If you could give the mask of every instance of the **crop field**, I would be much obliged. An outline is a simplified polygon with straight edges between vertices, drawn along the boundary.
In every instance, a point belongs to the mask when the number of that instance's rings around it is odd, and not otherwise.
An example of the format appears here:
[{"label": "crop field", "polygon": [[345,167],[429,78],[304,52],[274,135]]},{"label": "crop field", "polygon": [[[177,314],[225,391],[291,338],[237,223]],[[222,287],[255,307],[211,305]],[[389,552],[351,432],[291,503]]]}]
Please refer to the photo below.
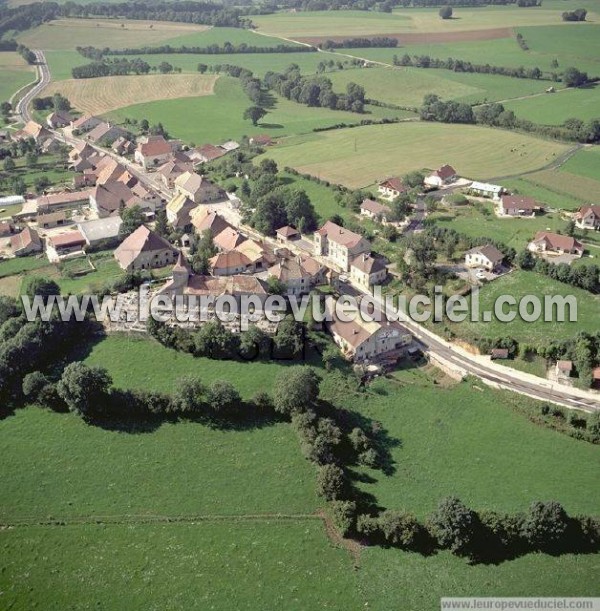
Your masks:
[{"label": "crop field", "polygon": [[564,164],[561,169],[565,172],[598,181],[600,181],[600,149],[596,147],[579,151]]},{"label": "crop field", "polygon": [[299,171],[355,188],[368,186],[391,175],[396,175],[423,168],[435,168],[450,162],[462,176],[483,180],[498,176],[515,174],[545,166],[568,149],[566,145],[516,133],[475,126],[464,126],[415,122],[401,124],[368,126],[347,130],[336,130],[287,140],[267,154],[282,166],[293,167]]},{"label": "crop field", "polygon": [[588,88],[572,89],[567,89],[551,94],[543,94],[530,98],[505,102],[504,105],[507,110],[512,110],[517,117],[548,125],[560,125],[570,118],[577,118],[585,121],[600,117],[600,87],[596,86]]},{"label": "crop field", "polygon": [[567,221],[562,218],[559,213],[550,213],[537,216],[533,218],[498,218],[494,212],[492,203],[486,203],[462,205],[438,211],[430,216],[438,225],[454,229],[459,232],[474,237],[488,237],[496,239],[517,250],[523,249],[532,238],[536,232],[541,230],[560,231],[565,228]]},{"label": "crop field", "polygon": [[[548,27],[542,26],[517,29],[523,35],[530,51],[522,51],[514,37],[480,40],[459,40],[440,42],[430,37],[424,36],[422,41],[400,41],[400,45],[395,48],[343,49],[343,53],[376,61],[391,63],[394,55],[428,55],[435,58],[445,59],[451,57],[479,64],[488,63],[495,65],[511,67],[538,67],[546,72],[559,71],[572,65],[589,72],[590,76],[600,76],[600,62],[596,51],[600,34],[600,25],[587,23],[557,25]],[[560,66],[556,69],[551,65],[555,58]]]},{"label": "crop field", "polygon": [[311,132],[315,128],[330,126],[343,122],[356,123],[365,118],[376,118],[409,114],[373,107],[373,115],[360,115],[356,113],[319,108],[311,108],[276,96],[273,107],[257,126],[253,126],[250,121],[243,119],[244,110],[252,105],[242,90],[237,80],[224,76],[219,78],[215,86],[215,95],[202,97],[165,100],[125,107],[108,115],[113,120],[122,122],[125,118],[146,119],[151,123],[162,122],[171,135],[198,144],[209,142],[219,142],[232,138],[236,139],[244,135],[267,133],[274,137]]},{"label": "crop field", "polygon": [[123,46],[159,44],[178,36],[206,30],[208,26],[181,23],[150,21],[94,19],[62,19],[47,23],[21,34],[17,38],[20,43],[27,46],[44,50],[49,49],[73,49],[78,46],[119,47]]},{"label": "crop field", "polygon": [[484,286],[480,292],[481,310],[493,310],[493,304],[500,295],[513,295],[517,301],[527,295],[537,295],[541,300],[543,295],[574,295],[577,301],[577,322],[548,322],[541,320],[534,322],[525,322],[518,316],[509,324],[500,322],[494,317],[490,323],[468,321],[458,324],[449,324],[450,328],[459,336],[468,340],[483,337],[490,338],[508,336],[512,337],[523,343],[540,344],[549,338],[558,339],[566,339],[572,337],[579,331],[594,332],[598,326],[597,322],[600,311],[600,296],[588,292],[537,274],[519,270],[502,277]]},{"label": "crop field", "polygon": [[14,93],[35,79],[35,73],[33,68],[26,64],[19,54],[11,52],[0,52],[0,102],[8,101]]},{"label": "crop field", "polygon": [[[467,32],[473,30],[479,30],[528,26],[561,24],[559,7],[548,9],[546,7],[524,10],[513,5],[507,6],[488,6],[473,8],[456,8],[452,20],[440,20],[437,8],[429,9],[396,9],[390,14],[374,12],[355,11],[281,12],[276,14],[253,16],[252,20],[262,32],[290,38],[323,37],[334,36],[342,34],[346,37],[388,34],[416,33],[421,34]],[[596,15],[590,14],[590,21]]]},{"label": "crop field", "polygon": [[600,187],[600,180],[596,180],[561,169],[559,170],[546,170],[528,175],[527,178],[559,193],[564,193],[567,195],[571,195],[586,202],[594,200],[594,195]]},{"label": "crop field", "polygon": [[75,108],[84,113],[93,114],[103,114],[136,103],[143,103],[161,100],[207,96],[213,93],[215,83],[218,77],[214,75],[153,74],[136,76],[118,76],[87,79],[74,79],[63,81],[52,82],[45,91],[45,95],[51,95],[58,92],[67,97]]}]

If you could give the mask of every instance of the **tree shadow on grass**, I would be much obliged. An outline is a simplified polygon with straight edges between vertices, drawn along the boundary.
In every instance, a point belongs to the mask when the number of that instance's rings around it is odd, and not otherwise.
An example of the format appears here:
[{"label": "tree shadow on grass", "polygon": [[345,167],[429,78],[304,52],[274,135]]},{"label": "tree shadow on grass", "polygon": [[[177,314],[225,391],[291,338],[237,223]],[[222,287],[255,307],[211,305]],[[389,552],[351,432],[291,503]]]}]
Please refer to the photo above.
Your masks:
[{"label": "tree shadow on grass", "polygon": [[259,123],[258,126],[265,129],[282,129],[285,127],[281,124],[271,123]]}]

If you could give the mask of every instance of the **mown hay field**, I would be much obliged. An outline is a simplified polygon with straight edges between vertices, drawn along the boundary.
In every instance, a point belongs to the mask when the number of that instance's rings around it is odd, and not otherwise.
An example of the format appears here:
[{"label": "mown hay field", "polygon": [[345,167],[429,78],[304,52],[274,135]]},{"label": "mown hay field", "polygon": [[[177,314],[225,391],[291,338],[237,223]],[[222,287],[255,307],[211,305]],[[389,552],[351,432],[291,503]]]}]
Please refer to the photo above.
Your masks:
[{"label": "mown hay field", "polygon": [[573,196],[588,202],[595,202],[600,191],[600,181],[594,180],[585,176],[581,176],[561,169],[562,170],[547,170],[530,174],[527,178],[545,186],[558,192]]},{"label": "mown hay field", "polygon": [[26,63],[20,55],[15,52],[0,52],[0,102],[8,101],[13,94],[26,85],[35,80],[34,69]]},{"label": "mown hay field", "polygon": [[568,149],[568,145],[516,133],[475,126],[453,125],[418,122],[406,122],[401,124],[368,126],[352,129],[335,130],[286,140],[278,147],[266,153],[281,166],[288,166],[309,174],[354,188],[368,186],[391,175],[398,175],[423,168],[435,168],[445,163],[451,163],[461,176],[482,180],[511,175],[542,168]]},{"label": "mown hay field", "polygon": [[153,21],[95,19],[62,19],[50,22],[17,36],[18,42],[30,47],[40,49],[73,49],[77,46],[124,47],[158,44],[178,36],[207,30],[208,26],[182,23]]},{"label": "mown hay field", "polygon": [[[377,12],[353,11],[321,11],[283,12],[267,15],[252,16],[252,20],[258,27],[260,31],[285,37],[330,36],[363,36],[380,34],[457,32],[514,27],[562,24],[559,7],[554,8],[539,7],[534,10],[524,10],[514,5],[507,6],[488,6],[473,8],[454,8],[454,19],[445,20],[439,19],[438,8],[420,9],[396,9],[390,14]],[[568,9],[566,2],[563,11]],[[591,13],[590,20],[595,16]]]},{"label": "mown hay field", "polygon": [[85,113],[94,114],[100,114],[138,103],[142,103],[168,99],[205,96],[213,94],[215,83],[218,77],[214,75],[188,75],[176,74],[158,75],[152,75],[103,77],[91,79],[73,79],[51,83],[45,91],[45,95],[51,95],[58,92],[67,97],[75,108]]}]

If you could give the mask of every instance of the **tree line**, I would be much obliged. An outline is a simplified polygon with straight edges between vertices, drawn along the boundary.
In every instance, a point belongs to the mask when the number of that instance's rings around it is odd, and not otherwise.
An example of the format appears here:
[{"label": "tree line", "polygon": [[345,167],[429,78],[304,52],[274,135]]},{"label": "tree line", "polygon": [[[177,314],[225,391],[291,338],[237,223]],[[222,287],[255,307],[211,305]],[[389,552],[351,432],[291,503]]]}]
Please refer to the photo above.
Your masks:
[{"label": "tree line", "polygon": [[342,41],[336,41],[328,39],[318,45],[321,48],[325,50],[337,48],[392,48],[398,46],[398,41],[396,38],[386,37],[375,37],[371,38],[361,37],[343,39]]},{"label": "tree line", "polygon": [[567,119],[562,126],[549,126],[518,118],[513,111],[505,109],[501,103],[488,104],[473,108],[469,104],[452,101],[444,101],[434,94],[429,94],[424,97],[423,103],[419,110],[420,120],[448,123],[480,124],[498,127],[506,129],[514,129],[562,140],[567,140],[588,143],[600,142],[600,118],[591,119],[586,122],[576,119]]},{"label": "tree line", "polygon": [[269,71],[265,74],[263,81],[267,88],[272,89],[285,98],[299,103],[314,107],[323,107],[360,113],[364,113],[365,97],[365,91],[363,87],[355,83],[348,83],[344,94],[333,92],[331,81],[323,76],[302,76],[298,64],[291,64],[283,74]]},{"label": "tree line", "polygon": [[303,45],[292,45],[280,44],[273,46],[260,46],[243,43],[235,45],[229,42],[224,42],[223,45],[212,44],[205,47],[195,46],[178,46],[164,45],[153,47],[146,46],[137,48],[111,49],[107,47],[101,49],[91,46],[83,47],[79,46],[75,49],[84,57],[95,60],[101,60],[104,56],[119,55],[180,54],[198,54],[209,55],[232,54],[255,54],[316,52],[316,48]]}]

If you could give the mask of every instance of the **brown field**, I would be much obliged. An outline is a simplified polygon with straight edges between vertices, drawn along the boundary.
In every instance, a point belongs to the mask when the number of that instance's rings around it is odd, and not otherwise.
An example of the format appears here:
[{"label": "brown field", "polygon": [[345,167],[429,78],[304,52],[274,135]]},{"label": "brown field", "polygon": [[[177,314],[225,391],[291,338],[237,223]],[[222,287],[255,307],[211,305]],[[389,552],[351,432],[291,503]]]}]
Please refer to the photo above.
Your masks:
[{"label": "brown field", "polygon": [[600,182],[594,180],[589,178],[573,174],[565,171],[553,170],[546,170],[530,174],[526,177],[558,193],[562,193],[576,197],[585,201],[592,201],[597,193],[600,191]]},{"label": "brown field", "polygon": [[212,95],[218,76],[210,75],[169,74],[168,75],[117,76],[88,79],[73,79],[51,83],[45,91],[45,95],[51,95],[58,92],[67,97],[76,109],[88,114],[101,114],[124,107],[140,103],[179,98]]},{"label": "brown field", "polygon": [[73,49],[77,46],[122,47],[158,44],[178,36],[207,30],[210,26],[183,23],[109,19],[91,19],[61,19],[47,23],[21,34],[17,38],[19,42],[31,48],[48,50],[67,49]]},{"label": "brown field", "polygon": [[0,52],[0,69],[13,70],[21,70],[34,71],[33,67],[29,66],[22,57],[18,53],[12,52]]},{"label": "brown field", "polygon": [[[509,38],[513,36],[512,28],[504,27],[500,28],[467,31],[445,32],[415,33],[365,34],[360,36],[363,38],[384,37],[397,39],[404,45],[416,44],[437,43],[467,42],[496,39]],[[301,37],[296,39],[297,41],[315,45],[323,42],[328,39],[339,43],[350,36],[315,36],[313,37]]]}]

